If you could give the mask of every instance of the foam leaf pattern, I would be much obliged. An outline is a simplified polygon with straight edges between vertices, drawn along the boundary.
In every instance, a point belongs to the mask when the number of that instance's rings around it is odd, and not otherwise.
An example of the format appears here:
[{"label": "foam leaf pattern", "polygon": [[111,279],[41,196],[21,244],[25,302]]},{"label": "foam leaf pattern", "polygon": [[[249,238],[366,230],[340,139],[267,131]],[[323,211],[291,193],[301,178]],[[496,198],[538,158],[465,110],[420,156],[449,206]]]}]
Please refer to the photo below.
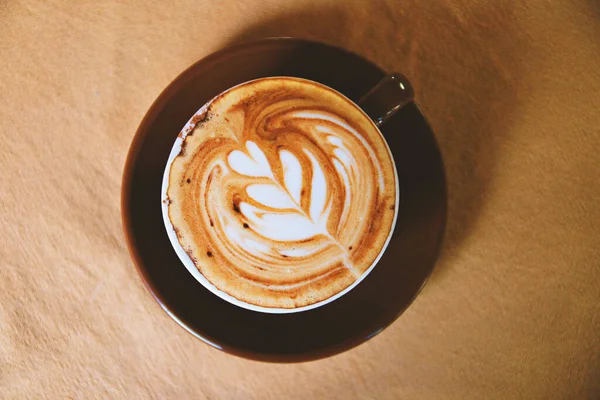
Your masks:
[{"label": "foam leaf pattern", "polygon": [[299,241],[306,240],[321,234],[333,238],[327,230],[328,205],[327,192],[327,182],[323,170],[314,154],[304,148],[304,152],[311,164],[312,179],[309,191],[310,197],[308,210],[303,209],[301,202],[302,185],[303,173],[301,163],[294,154],[287,150],[281,151],[280,156],[284,177],[283,182],[276,181],[274,172],[264,153],[256,143],[249,140],[246,144],[247,153],[237,150],[232,151],[228,157],[229,166],[239,174],[249,178],[268,178],[268,183],[251,183],[246,188],[246,194],[258,205],[253,205],[248,202],[241,202],[239,206],[241,213],[248,221],[253,230],[262,236],[271,240],[282,242],[287,241]]}]

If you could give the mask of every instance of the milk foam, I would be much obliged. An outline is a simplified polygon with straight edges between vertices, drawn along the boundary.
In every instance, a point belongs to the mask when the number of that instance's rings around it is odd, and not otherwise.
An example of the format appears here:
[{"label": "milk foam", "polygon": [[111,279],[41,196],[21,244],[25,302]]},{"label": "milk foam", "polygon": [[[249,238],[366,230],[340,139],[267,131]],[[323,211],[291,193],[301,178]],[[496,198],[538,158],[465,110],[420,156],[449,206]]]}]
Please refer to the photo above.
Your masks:
[{"label": "milk foam", "polygon": [[359,282],[372,267],[387,244],[396,215],[397,183],[389,150],[375,127],[348,101],[328,89],[322,89],[311,83],[289,78],[268,79],[243,89],[235,88],[218,99],[207,110],[212,114],[185,139],[185,150],[173,160],[168,181],[168,217],[176,229],[177,242],[187,253],[202,275],[201,282],[207,281],[216,288],[213,292],[229,300],[233,298],[262,309],[301,309],[341,295]]}]

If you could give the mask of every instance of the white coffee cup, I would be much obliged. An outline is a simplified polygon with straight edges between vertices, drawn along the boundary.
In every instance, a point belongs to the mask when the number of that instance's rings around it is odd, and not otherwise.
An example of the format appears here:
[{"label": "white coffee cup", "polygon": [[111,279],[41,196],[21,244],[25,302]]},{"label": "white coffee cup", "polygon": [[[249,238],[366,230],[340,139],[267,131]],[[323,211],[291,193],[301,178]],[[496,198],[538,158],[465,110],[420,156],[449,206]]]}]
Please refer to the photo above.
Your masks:
[{"label": "white coffee cup", "polygon": [[[385,252],[395,228],[398,215],[399,191],[398,175],[392,153],[379,128],[393,114],[404,105],[412,100],[412,89],[404,77],[398,74],[387,76],[360,101],[362,107],[369,112],[370,116],[357,105],[357,109],[363,114],[365,119],[371,122],[377,129],[388,149],[393,165],[396,191],[395,210],[392,226],[381,250],[368,269],[347,288],[324,300],[305,306],[293,308],[278,308],[264,307],[242,301],[217,288],[201,273],[180,243],[168,213],[169,201],[167,194],[169,184],[169,175],[172,163],[180,153],[182,145],[188,133],[193,130],[196,121],[205,114],[214,99],[202,106],[188,121],[176,139],[171,150],[164,172],[161,193],[161,203],[163,218],[167,234],[172,245],[181,262],[194,278],[208,290],[222,299],[234,305],[253,311],[276,314],[295,313],[314,309],[335,301],[349,292],[362,282],[375,267]],[[220,97],[238,86],[249,83],[245,82],[224,91],[215,98]],[[392,96],[398,98],[389,104],[390,89],[397,92]],[[381,92],[387,92],[388,99],[383,101],[379,98]],[[342,97],[347,97],[333,89],[327,88]]]}]

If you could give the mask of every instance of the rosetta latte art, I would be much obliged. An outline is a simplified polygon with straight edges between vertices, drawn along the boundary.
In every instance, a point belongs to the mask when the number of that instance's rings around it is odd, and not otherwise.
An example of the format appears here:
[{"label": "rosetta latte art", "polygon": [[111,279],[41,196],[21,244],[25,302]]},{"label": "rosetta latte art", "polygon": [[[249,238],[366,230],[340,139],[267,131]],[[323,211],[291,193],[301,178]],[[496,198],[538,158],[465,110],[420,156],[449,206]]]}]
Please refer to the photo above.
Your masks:
[{"label": "rosetta latte art", "polygon": [[172,163],[169,179],[169,217],[175,227],[180,244],[188,253],[201,273],[217,288],[244,302],[264,307],[296,308],[322,301],[342,291],[362,276],[371,266],[385,246],[395,217],[396,191],[395,173],[389,151],[379,133],[349,101],[334,92],[307,81],[282,78],[257,81],[236,87],[218,97],[202,115],[205,119],[185,131],[182,151]]}]

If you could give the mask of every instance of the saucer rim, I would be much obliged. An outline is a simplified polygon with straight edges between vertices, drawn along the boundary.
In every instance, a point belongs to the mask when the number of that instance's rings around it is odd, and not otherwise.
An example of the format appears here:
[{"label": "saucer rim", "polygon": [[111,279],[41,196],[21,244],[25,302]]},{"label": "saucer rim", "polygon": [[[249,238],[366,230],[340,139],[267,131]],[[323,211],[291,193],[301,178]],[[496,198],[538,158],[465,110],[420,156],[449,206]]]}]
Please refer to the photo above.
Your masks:
[{"label": "saucer rim", "polygon": [[[319,45],[343,52],[370,64],[384,75],[386,74],[380,67],[361,56],[346,49],[317,41],[285,37],[274,37],[243,42],[222,49],[210,54],[194,63],[174,78],[160,93],[148,109],[141,121],[133,137],[127,154],[122,177],[121,196],[121,218],[128,250],[138,273],[144,284],[152,296],[168,315],[193,336],[214,347],[234,355],[261,361],[291,362],[315,360],[343,352],[367,341],[390,325],[412,304],[430,278],[440,254],[446,229],[448,207],[446,174],[437,140],[433,137],[442,168],[440,177],[444,195],[441,201],[443,219],[438,233],[437,246],[434,260],[427,268],[426,274],[419,287],[408,302],[399,306],[396,315],[384,326],[365,337],[351,337],[335,346],[317,349],[313,353],[279,354],[248,352],[240,348],[220,344],[218,338],[212,338],[202,332],[197,332],[178,316],[176,310],[171,310],[168,305],[169,301],[163,297],[159,290],[149,278],[149,273],[136,244],[130,206],[132,194],[131,187],[134,178],[133,173],[147,135],[145,134],[155,121],[159,111],[167,105],[172,98],[171,94],[185,86],[191,76],[191,72],[202,65],[212,63],[230,54],[274,42],[284,42],[290,45]],[[420,108],[413,102],[429,131],[433,134],[431,126]]]}]

